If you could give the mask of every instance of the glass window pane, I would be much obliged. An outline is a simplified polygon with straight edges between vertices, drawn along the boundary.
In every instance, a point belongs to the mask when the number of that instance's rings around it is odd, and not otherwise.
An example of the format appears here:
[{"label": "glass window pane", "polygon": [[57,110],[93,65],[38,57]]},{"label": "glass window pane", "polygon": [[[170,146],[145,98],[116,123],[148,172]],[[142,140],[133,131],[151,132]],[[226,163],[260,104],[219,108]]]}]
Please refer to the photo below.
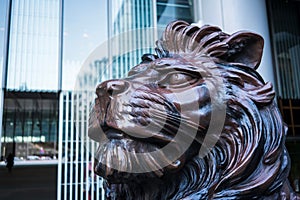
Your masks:
[{"label": "glass window pane", "polygon": [[272,0],[268,0],[269,17],[271,26],[272,40],[273,49],[274,53],[275,69],[277,80],[277,93],[280,98],[285,99],[300,99],[300,63],[299,59],[300,55],[300,20],[299,16],[300,10],[300,1],[290,1]]},{"label": "glass window pane", "polygon": [[164,27],[169,23],[175,20],[179,19],[184,20],[190,23],[193,23],[194,21],[193,6],[192,1],[186,0],[167,0],[169,1],[163,0],[157,0],[157,20],[158,26]]},{"label": "glass window pane", "polygon": [[107,8],[106,1],[102,0],[91,0],[87,1],[75,0],[64,0],[63,39],[63,67],[62,90],[73,90],[75,86],[75,82],[83,63],[94,49],[102,43],[107,40]]},{"label": "glass window pane", "polygon": [[3,131],[1,140],[2,144],[3,155],[7,156],[10,152],[14,153],[17,159],[25,160],[40,159],[56,159],[57,155],[58,115],[57,117],[58,109],[58,93],[44,93],[22,92],[14,92],[7,92],[4,104],[3,127]]},{"label": "glass window pane", "polygon": [[10,32],[9,44],[10,46],[9,50],[7,82],[7,86],[9,89],[25,91],[32,90],[58,90],[59,84],[58,80],[59,58],[60,15],[60,0],[45,1],[33,0],[28,1],[22,0],[12,0]]},{"label": "glass window pane", "polygon": [[5,40],[5,36],[7,16],[8,0],[0,0],[0,86],[2,89],[2,81],[3,75],[2,75],[4,68],[4,56]]}]

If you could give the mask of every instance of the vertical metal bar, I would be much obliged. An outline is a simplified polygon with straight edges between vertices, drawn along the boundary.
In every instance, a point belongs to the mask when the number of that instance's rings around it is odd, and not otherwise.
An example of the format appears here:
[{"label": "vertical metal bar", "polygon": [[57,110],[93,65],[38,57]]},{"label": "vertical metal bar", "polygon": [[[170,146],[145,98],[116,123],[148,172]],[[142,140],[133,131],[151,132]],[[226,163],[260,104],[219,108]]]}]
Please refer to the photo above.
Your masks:
[{"label": "vertical metal bar", "polygon": [[133,35],[134,29],[133,18],[134,18],[133,14],[134,10],[132,9],[133,1],[134,0],[129,0],[127,4],[127,13],[128,11],[127,18],[127,22],[128,20],[127,26],[127,30],[128,34],[126,34],[128,38],[125,42],[125,45],[126,53],[124,57],[124,64],[123,71],[123,75],[124,77],[127,73],[129,68],[133,67],[131,66],[130,65],[130,55],[133,49],[132,48]]},{"label": "vertical metal bar", "polygon": [[113,10],[112,2],[111,0],[107,0],[107,11],[108,27],[108,64],[107,66],[109,67],[108,72],[108,78],[111,79],[112,77],[112,49],[111,45],[112,31],[112,25],[113,27],[112,20],[112,8]]},{"label": "vertical metal bar", "polygon": [[[149,5],[150,4],[150,0],[145,0],[145,13],[146,17],[145,15],[146,22],[145,25],[146,27],[150,27],[151,26],[150,21],[150,19],[151,15],[150,17],[151,13],[150,15],[151,11]],[[149,39],[148,36],[147,39]]]},{"label": "vertical metal bar", "polygon": [[71,92],[71,107],[69,108],[71,117],[70,124],[71,125],[70,130],[70,164],[69,163],[70,169],[69,167],[70,172],[69,181],[70,187],[69,192],[69,196],[71,200],[73,199],[73,174],[74,154],[74,94],[75,93]]},{"label": "vertical metal bar", "polygon": [[84,106],[83,108],[84,102],[83,97],[83,93],[82,91],[80,97],[81,95],[80,102],[81,100],[80,106],[81,106],[80,110],[81,110],[80,114],[81,124],[80,137],[81,141],[80,152],[80,182],[80,188],[81,198],[79,199],[83,200],[84,188],[84,140],[83,142],[84,134]]},{"label": "vertical metal bar", "polygon": [[135,54],[136,49],[134,49],[134,40],[136,40],[136,26],[135,28],[136,20],[136,9],[137,3],[136,5],[135,0],[132,0],[131,7],[131,13],[130,18],[132,22],[132,24],[131,22],[132,26],[131,29],[134,30],[132,36],[130,37],[132,37],[130,41],[129,42],[129,46],[130,50],[133,50],[129,52],[128,53],[129,61],[128,65],[130,65],[126,67],[127,71],[129,71],[130,67],[133,67],[133,58]]},{"label": "vertical metal bar", "polygon": [[89,151],[90,157],[90,164],[89,169],[91,174],[90,175],[91,179],[90,188],[91,198],[89,199],[94,200],[95,198],[95,179],[96,179],[93,168],[94,164],[94,161],[93,157],[95,154],[95,142],[90,139],[89,139],[88,135],[89,121],[89,114],[92,106],[93,96],[94,98],[93,92],[88,91],[90,92],[88,92],[87,115],[87,130],[86,135],[87,139],[89,142],[91,146],[90,147],[90,153]]},{"label": "vertical metal bar", "polygon": [[60,3],[59,12],[60,10],[59,15],[60,24],[59,33],[59,44],[58,49],[59,47],[58,67],[58,91],[61,91],[62,89],[62,77],[63,55],[63,40],[64,22],[64,0],[60,0],[59,3]]},{"label": "vertical metal bar", "polygon": [[128,20],[129,14],[128,4],[130,3],[130,0],[127,0],[123,1],[122,11],[123,13],[124,23],[121,23],[122,29],[124,30],[121,30],[122,34],[121,32],[122,37],[119,37],[121,40],[119,51],[120,61],[119,69],[118,78],[121,78],[124,74],[124,70],[126,55],[127,54],[123,52],[127,52],[127,45],[126,45],[129,39],[130,38],[124,38],[124,35],[128,36],[128,34],[127,34],[129,30],[130,21]]},{"label": "vertical metal bar", "polygon": [[85,105],[84,108],[85,108],[84,119],[85,125],[84,134],[84,138],[83,138],[85,142],[86,147],[85,150],[85,159],[86,163],[85,167],[86,181],[85,187],[86,195],[86,199],[89,199],[89,195],[90,177],[89,171],[90,157],[89,155],[90,151],[90,147],[88,137],[88,119],[89,109],[88,92],[85,92],[85,101],[83,105]]},{"label": "vertical metal bar", "polygon": [[[157,0],[153,0],[152,3],[152,8],[153,12],[152,19],[153,26],[154,28],[158,28],[157,23]],[[154,29],[154,36],[153,41],[159,40],[158,39],[158,29],[155,31]]]},{"label": "vertical metal bar", "polygon": [[[96,188],[95,187],[95,179],[98,179],[95,176],[95,174],[93,168],[91,170],[91,199],[95,199],[95,192],[94,192]],[[94,154],[95,156],[95,142],[93,141],[91,141],[91,156],[92,158]],[[94,166],[94,159],[91,159],[91,166]]]},{"label": "vertical metal bar", "polygon": [[[146,0],[146,12],[147,12],[146,16],[146,20],[147,24],[146,22],[147,29],[151,28],[152,27],[152,23],[150,22],[152,22],[151,18],[152,10],[151,4],[152,4],[150,0]],[[146,36],[146,40],[147,38],[146,43],[145,41],[147,47],[148,47],[148,44],[150,44],[151,37],[148,33],[148,31],[145,32]],[[147,49],[147,53],[149,50]]]},{"label": "vertical metal bar", "polygon": [[[123,24],[126,23],[121,21],[115,26],[119,28],[116,30],[114,30],[114,37],[116,38],[115,43],[115,45],[113,51],[114,52],[113,55],[115,58],[112,58],[117,61],[112,63],[114,64],[112,65],[115,70],[115,74],[112,76],[115,78],[119,78],[120,68],[122,64],[120,61],[122,57],[121,57],[120,53],[122,50],[122,42],[123,42],[121,37],[120,37],[122,32],[123,32],[124,27]],[[121,6],[120,7],[119,13],[121,17],[123,16],[124,18],[124,1],[123,1]],[[115,20],[114,25],[116,24],[116,21]]]},{"label": "vertical metal bar", "polygon": [[[143,0],[143,2],[142,2],[144,6],[143,7],[143,12],[144,10],[143,15],[144,15],[143,18],[144,23],[142,29],[142,33],[143,37],[141,41],[142,47],[141,46],[142,52],[141,56],[144,54],[143,49],[145,49],[147,46],[147,42],[148,44],[149,37],[147,33],[147,31],[144,31],[150,27],[149,20],[149,12],[148,1],[150,0]],[[149,49],[145,50],[148,51],[148,50]],[[141,57],[139,58],[141,59]]]},{"label": "vertical metal bar", "polygon": [[[136,15],[137,21],[137,25],[136,29],[139,29],[141,26],[141,19],[140,15],[141,11],[141,4],[140,0],[137,0],[136,7],[137,5],[137,11]],[[136,42],[137,46],[136,47],[136,56],[134,66],[137,62],[138,64],[138,62],[140,55],[140,51],[138,42]],[[141,40],[141,35],[139,30],[137,30],[137,36],[136,40],[139,41]]]},{"label": "vertical metal bar", "polygon": [[65,134],[64,149],[64,184],[65,184],[64,191],[64,200],[68,199],[67,198],[68,190],[68,166],[69,156],[68,152],[69,148],[68,146],[69,140],[69,92],[66,93],[65,111],[65,131],[64,136]]},{"label": "vertical metal bar", "polygon": [[140,0],[140,6],[141,4],[140,10],[140,14],[139,18],[141,19],[141,23],[139,28],[140,36],[138,44],[139,42],[139,56],[137,62],[138,60],[138,63],[141,58],[143,53],[143,49],[142,48],[144,45],[145,35],[144,37],[144,32],[142,31],[141,30],[145,28],[145,15],[148,13],[145,13],[145,2],[144,0]]},{"label": "vertical metal bar", "polygon": [[64,101],[64,93],[59,93],[59,127],[58,138],[59,136],[58,143],[58,163],[57,180],[57,199],[60,200],[62,196],[62,190],[61,192],[62,182],[62,165],[63,143],[63,123]]},{"label": "vertical metal bar", "polygon": [[79,173],[78,169],[79,157],[79,125],[79,96],[77,91],[76,93],[76,106],[75,125],[76,129],[75,130],[76,142],[75,146],[76,146],[75,169],[75,181],[76,185],[75,188],[75,199],[77,200],[78,198],[78,191]]}]

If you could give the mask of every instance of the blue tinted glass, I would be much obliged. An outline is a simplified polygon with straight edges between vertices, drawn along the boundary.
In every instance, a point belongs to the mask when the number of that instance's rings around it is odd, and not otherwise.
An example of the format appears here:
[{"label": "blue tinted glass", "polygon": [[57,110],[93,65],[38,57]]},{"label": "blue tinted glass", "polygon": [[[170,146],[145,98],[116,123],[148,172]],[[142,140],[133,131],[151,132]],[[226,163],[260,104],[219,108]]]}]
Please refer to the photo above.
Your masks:
[{"label": "blue tinted glass", "polygon": [[60,19],[60,0],[54,0],[50,1],[42,0],[32,0],[28,1],[22,0],[12,0],[10,31],[8,64],[7,85],[8,89],[25,91],[38,90],[58,90],[59,53]]},{"label": "blue tinted glass", "polygon": [[190,23],[194,22],[193,10],[193,6],[192,1],[186,0],[157,0],[157,17],[158,25],[165,27],[163,26],[165,26],[172,21],[179,19],[184,20]]},{"label": "blue tinted glass", "polygon": [[[62,90],[73,90],[75,86],[75,82],[82,67],[83,62],[89,57],[91,52],[102,43],[107,40],[107,9],[106,0],[91,0],[87,1],[77,0],[64,0],[63,33],[63,58],[62,81]],[[99,60],[95,59],[93,62],[88,64],[93,65]]]}]

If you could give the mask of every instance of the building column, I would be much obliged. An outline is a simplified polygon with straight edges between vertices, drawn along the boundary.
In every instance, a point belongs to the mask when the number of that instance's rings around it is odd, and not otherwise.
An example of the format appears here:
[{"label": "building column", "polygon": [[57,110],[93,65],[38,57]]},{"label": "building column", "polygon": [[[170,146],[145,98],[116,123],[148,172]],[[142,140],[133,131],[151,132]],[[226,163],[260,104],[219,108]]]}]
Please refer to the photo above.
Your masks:
[{"label": "building column", "polygon": [[275,87],[274,73],[272,59],[271,42],[270,38],[268,21],[266,4],[265,1],[259,0],[201,0],[201,4],[199,7],[199,12],[201,12],[201,24],[207,24],[219,26],[223,31],[231,34],[237,31],[246,30],[260,34],[264,39],[265,42],[262,60],[258,71],[261,74],[265,81],[271,81]]},{"label": "building column", "polygon": [[3,132],[2,134],[3,126],[2,128],[3,122],[4,106],[5,97],[5,93],[7,86],[7,73],[8,59],[10,31],[11,17],[11,13],[12,1],[10,0],[6,0],[8,1],[3,2],[6,10],[5,15],[4,17],[2,12],[0,16],[5,18],[5,32],[3,40],[0,41],[4,43],[4,47],[3,52],[0,52],[1,53],[3,53],[3,60],[0,60],[1,64],[0,70],[2,70],[0,74],[0,161],[2,155],[5,156],[2,151],[2,142]]}]

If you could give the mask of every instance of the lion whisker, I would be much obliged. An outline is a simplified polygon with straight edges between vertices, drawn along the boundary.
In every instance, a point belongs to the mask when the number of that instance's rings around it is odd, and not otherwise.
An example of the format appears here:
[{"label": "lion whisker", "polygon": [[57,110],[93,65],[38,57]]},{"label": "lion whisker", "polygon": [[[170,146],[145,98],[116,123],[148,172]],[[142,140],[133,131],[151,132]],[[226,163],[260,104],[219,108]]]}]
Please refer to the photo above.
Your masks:
[{"label": "lion whisker", "polygon": [[[165,115],[158,111],[156,111],[155,115],[153,115],[154,118],[160,120],[153,120],[152,124],[153,123],[156,123],[154,124],[160,127],[164,127],[163,130],[168,134],[172,135],[173,136],[175,135],[174,130],[164,128],[169,126],[170,124],[172,128],[179,125],[175,123],[177,121],[171,120],[162,120],[160,119],[165,119]],[[181,128],[180,131],[187,137],[192,137],[189,131],[190,130],[197,130],[198,133],[198,129],[204,130],[205,129],[201,126],[195,123],[193,123],[190,121],[185,120],[178,116],[174,115],[167,116],[181,122],[181,125],[185,127],[187,126],[187,128]],[[194,140],[201,144],[203,143],[199,138],[195,137],[194,136]],[[179,131],[178,130],[179,126],[178,128],[177,126],[175,130]]]},{"label": "lion whisker", "polygon": [[[152,115],[150,116],[159,119],[172,119],[177,120],[174,122],[179,122],[185,125],[189,125],[187,126],[191,128],[205,130],[205,127],[202,126],[195,122],[194,122],[188,118],[186,118],[182,116],[175,115],[170,113],[167,115],[159,110],[152,110],[154,111],[150,113],[156,115]],[[169,120],[165,120],[163,121],[167,121]]]}]

